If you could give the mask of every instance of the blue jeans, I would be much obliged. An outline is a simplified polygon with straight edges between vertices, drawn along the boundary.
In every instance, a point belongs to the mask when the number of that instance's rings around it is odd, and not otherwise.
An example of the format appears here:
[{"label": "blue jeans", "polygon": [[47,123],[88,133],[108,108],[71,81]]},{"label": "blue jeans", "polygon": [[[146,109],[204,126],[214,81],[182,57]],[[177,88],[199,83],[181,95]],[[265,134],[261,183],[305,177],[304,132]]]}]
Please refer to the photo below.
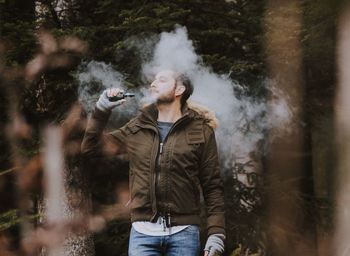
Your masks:
[{"label": "blue jeans", "polygon": [[190,225],[190,226],[181,231],[171,235],[161,236],[153,236],[145,235],[136,231],[134,228],[131,228],[129,243],[129,256],[159,256],[163,255],[170,256],[198,256],[200,248],[200,236],[199,227],[195,225]]}]

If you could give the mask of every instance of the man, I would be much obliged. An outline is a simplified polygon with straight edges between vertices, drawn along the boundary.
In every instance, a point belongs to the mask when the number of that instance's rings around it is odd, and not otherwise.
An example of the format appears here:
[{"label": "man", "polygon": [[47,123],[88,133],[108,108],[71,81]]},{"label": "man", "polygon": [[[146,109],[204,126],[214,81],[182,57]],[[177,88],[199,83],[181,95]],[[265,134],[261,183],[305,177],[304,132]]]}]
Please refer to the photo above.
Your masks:
[{"label": "man", "polygon": [[116,95],[122,90],[116,88],[105,90],[101,95],[96,105],[95,111],[89,121],[82,145],[82,151],[85,156],[90,156],[99,151],[111,154],[127,153],[129,157],[130,192],[131,196],[130,204],[132,225],[129,244],[129,255],[172,255],[199,255],[200,191],[202,191],[206,203],[208,239],[206,243],[204,255],[219,255],[224,251],[225,228],[224,214],[223,191],[218,164],[218,159],[215,135],[209,121],[205,116],[190,108],[187,104],[187,100],[193,92],[193,86],[186,76],[177,73],[171,70],[165,70],[158,73],[150,87],[151,94],[156,102],[142,109],[140,114],[121,128],[106,135],[102,134],[112,109],[124,103],[125,99],[113,103],[107,99]]}]

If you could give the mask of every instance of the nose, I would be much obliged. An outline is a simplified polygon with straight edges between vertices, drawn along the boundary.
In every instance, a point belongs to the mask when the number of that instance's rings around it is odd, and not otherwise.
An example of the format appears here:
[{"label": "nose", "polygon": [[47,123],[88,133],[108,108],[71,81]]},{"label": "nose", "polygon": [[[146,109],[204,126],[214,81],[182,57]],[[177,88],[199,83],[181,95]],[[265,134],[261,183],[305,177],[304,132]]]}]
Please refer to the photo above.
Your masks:
[{"label": "nose", "polygon": [[155,80],[151,83],[150,87],[153,88],[151,87],[156,87],[156,80]]}]

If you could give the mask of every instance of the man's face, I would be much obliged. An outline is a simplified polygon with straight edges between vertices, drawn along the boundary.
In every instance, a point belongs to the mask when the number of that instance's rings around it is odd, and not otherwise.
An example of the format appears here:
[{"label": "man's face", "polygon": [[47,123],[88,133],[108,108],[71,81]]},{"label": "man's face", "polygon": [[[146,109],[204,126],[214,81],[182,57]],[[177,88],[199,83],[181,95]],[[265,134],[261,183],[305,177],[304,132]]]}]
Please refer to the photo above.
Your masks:
[{"label": "man's face", "polygon": [[154,98],[157,102],[158,103],[172,103],[175,99],[175,93],[176,85],[175,74],[173,71],[169,70],[164,70],[166,71],[160,71],[160,72],[156,74],[155,79],[151,84],[150,89],[152,98]]}]

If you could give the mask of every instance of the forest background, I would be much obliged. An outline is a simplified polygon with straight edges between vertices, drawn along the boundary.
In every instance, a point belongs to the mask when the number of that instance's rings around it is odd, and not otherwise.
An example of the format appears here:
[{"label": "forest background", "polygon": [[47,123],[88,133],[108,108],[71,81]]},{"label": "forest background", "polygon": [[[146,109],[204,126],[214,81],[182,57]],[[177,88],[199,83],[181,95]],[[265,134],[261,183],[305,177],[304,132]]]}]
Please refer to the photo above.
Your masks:
[{"label": "forest background", "polygon": [[[229,76],[233,80],[247,88],[247,94],[257,98],[267,96],[262,85],[266,78],[279,79],[286,70],[296,68],[291,60],[297,52],[291,52],[287,49],[290,38],[281,36],[272,43],[266,33],[273,24],[278,23],[296,13],[286,1],[238,0],[226,1],[193,0],[163,1],[138,0],[130,1],[96,0],[28,1],[14,0],[0,0],[0,149],[0,219],[1,245],[12,255],[23,255],[22,237],[24,216],[30,217],[35,227],[40,226],[40,207],[43,190],[40,180],[42,175],[40,170],[30,174],[32,179],[27,188],[21,190],[18,161],[22,167],[34,162],[40,151],[42,128],[49,124],[62,125],[77,101],[79,84],[75,74],[82,64],[93,60],[107,63],[124,75],[130,88],[142,83],[140,79],[141,60],[137,48],[130,46],[130,38],[144,39],[156,36],[165,31],[172,31],[176,24],[186,27],[196,50],[206,65],[212,68],[213,72]],[[338,20],[342,5],[341,1],[325,0],[296,0],[301,26],[295,29],[301,55],[300,67],[302,95],[300,121],[297,125],[302,132],[302,148],[297,152],[285,150],[278,154],[274,151],[259,157],[259,171],[254,173],[251,184],[243,184],[234,173],[245,174],[247,166],[243,163],[236,162],[225,181],[225,197],[227,225],[226,255],[287,255],[284,250],[299,256],[295,244],[303,244],[304,255],[329,255],[334,227],[334,196],[337,174],[335,153],[334,116],[334,102],[336,85],[336,44]],[[91,196],[92,212],[96,212],[118,201],[114,194],[116,185],[128,179],[126,163],[110,158],[103,171],[96,172],[83,170],[77,156],[69,163],[79,169],[74,168],[70,177],[71,186],[83,187]],[[89,255],[126,255],[130,224],[127,219],[112,218],[102,230],[94,233]],[[68,37],[78,41],[78,48],[63,47],[45,53],[39,35],[49,35],[53,43]],[[275,204],[284,203],[289,201],[288,194],[293,197],[295,215],[291,221],[288,215],[270,218]],[[30,138],[20,132],[10,137],[9,128],[19,115],[24,125],[32,130]],[[47,57],[44,69],[30,73],[28,65],[40,52]],[[269,58],[275,52],[288,54],[275,56],[281,69],[271,76]],[[290,175],[277,175],[268,163],[277,156],[287,161],[278,166],[279,171]],[[23,193],[30,199],[30,207],[20,204]],[[290,138],[276,140],[275,145],[283,142],[287,149]],[[300,163],[297,173],[293,171],[293,160]],[[270,13],[268,6],[275,6],[274,12]],[[295,190],[288,191],[292,182]],[[113,171],[116,165],[122,172]],[[74,135],[80,139],[82,131]],[[86,118],[86,114],[82,112],[81,119]]]}]

